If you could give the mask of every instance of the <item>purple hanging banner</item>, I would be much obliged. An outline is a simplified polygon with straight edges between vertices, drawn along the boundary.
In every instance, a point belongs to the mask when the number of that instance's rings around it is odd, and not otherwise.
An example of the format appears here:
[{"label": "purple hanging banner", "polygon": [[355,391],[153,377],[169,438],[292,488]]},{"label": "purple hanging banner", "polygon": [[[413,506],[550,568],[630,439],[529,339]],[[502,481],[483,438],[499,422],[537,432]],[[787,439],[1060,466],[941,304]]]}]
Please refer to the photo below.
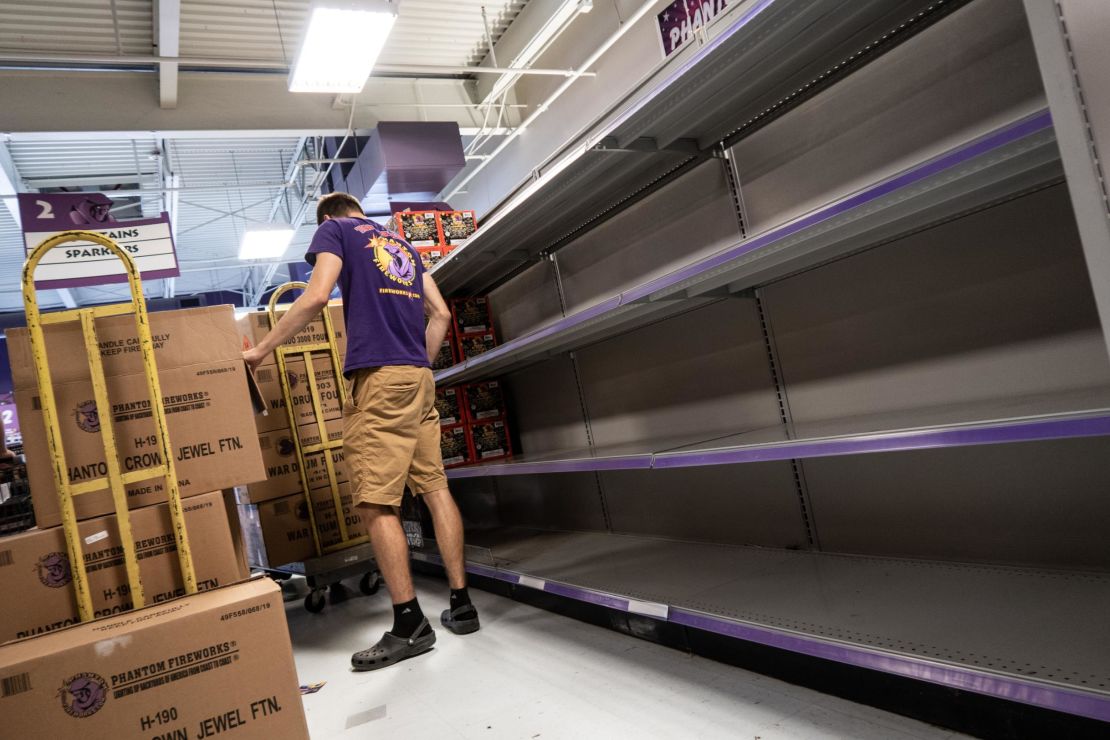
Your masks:
[{"label": "purple hanging banner", "polygon": [[[133,257],[143,279],[177,277],[180,273],[168,215],[164,211],[159,218],[118,221],[110,213],[112,202],[107,196],[97,193],[20,193],[18,199],[27,255],[47,238],[62,231],[85,230],[98,232],[115,241]],[[36,287],[43,289],[69,288],[127,281],[126,273],[119,259],[102,246],[89,242],[74,242],[54,249],[45,256],[36,269]]]},{"label": "purple hanging banner", "polygon": [[693,38],[696,31],[706,26],[711,21],[727,9],[727,0],[675,0],[657,15],[659,30],[665,58],[681,48],[687,41]]}]

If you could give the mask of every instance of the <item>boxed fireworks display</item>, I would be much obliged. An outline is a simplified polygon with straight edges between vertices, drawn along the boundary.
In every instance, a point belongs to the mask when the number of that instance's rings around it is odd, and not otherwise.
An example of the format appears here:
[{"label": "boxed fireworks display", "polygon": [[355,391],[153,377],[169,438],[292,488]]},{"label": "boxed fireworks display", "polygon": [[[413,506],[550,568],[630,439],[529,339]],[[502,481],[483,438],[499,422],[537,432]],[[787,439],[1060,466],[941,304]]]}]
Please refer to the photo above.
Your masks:
[{"label": "boxed fireworks display", "polygon": [[477,422],[495,419],[503,419],[506,415],[506,405],[500,382],[494,380],[470,384],[464,387],[463,391],[468,419],[472,422]]},{"label": "boxed fireworks display", "polygon": [[455,331],[462,335],[492,333],[494,329],[492,313],[488,298],[484,296],[477,297],[456,299],[451,301],[451,309]]},{"label": "boxed fireworks display", "polygon": [[459,246],[472,236],[475,232],[477,227],[474,211],[446,211],[437,213],[443,238],[443,243],[454,246]]},{"label": "boxed fireworks display", "polygon": [[472,449],[475,462],[481,462],[508,457],[512,454],[511,444],[507,423],[502,419],[473,423],[468,425],[469,435],[472,445]]},{"label": "boxed fireworks display", "polygon": [[459,387],[437,388],[435,405],[440,417],[440,425],[447,426],[462,423],[466,420],[462,396]]},{"label": "boxed fireworks display", "polygon": [[445,469],[468,464],[474,460],[474,454],[470,447],[468,431],[465,424],[441,427],[441,451]]},{"label": "boxed fireworks display", "polygon": [[[0,600],[0,642],[51,632],[79,621],[72,589],[73,575],[62,528],[34,529],[0,539],[0,593],[17,594],[20,598]],[[182,503],[199,590],[205,590],[233,583],[243,577],[234,548],[239,529],[230,529],[229,510],[220,491],[190,498]],[[133,607],[116,515],[81,521],[79,528],[93,609],[98,618],[129,610]],[[160,504],[131,511],[130,522],[147,604],[159,603],[184,594],[175,537],[168,504]]]},{"label": "boxed fireworks display", "polygon": [[415,247],[430,247],[444,244],[437,219],[437,211],[404,211],[394,214],[395,231],[399,232],[409,244]]},{"label": "boxed fireworks display", "polygon": [[224,734],[240,740],[303,740],[308,734],[280,588],[270,579],[259,578],[0,646],[0,710],[5,738],[71,737],[92,740],[115,738],[209,738]]},{"label": "boxed fireworks display", "polygon": [[460,361],[472,358],[494,349],[497,346],[496,335],[491,331],[487,332],[474,334],[463,334],[458,336],[459,356]]},{"label": "boxed fireworks display", "polygon": [[[265,478],[239,335],[230,305],[150,313],[149,322],[180,492],[187,497]],[[68,476],[71,484],[106,477],[107,467],[100,431],[102,414],[112,418],[121,468],[124,473],[162,464],[134,320],[130,315],[95,319],[111,409],[99,409],[95,401],[88,360],[79,322],[64,322],[43,327]],[[9,355],[36,519],[40,527],[58,526],[61,519],[41,401],[27,329],[7,329]],[[166,501],[164,478],[154,477],[126,485],[129,509]],[[108,487],[73,499],[78,520],[115,512]]]},{"label": "boxed fireworks display", "polygon": [[430,270],[441,261],[452,251],[450,247],[442,246],[430,247],[416,247],[416,250],[420,257],[425,269]]}]

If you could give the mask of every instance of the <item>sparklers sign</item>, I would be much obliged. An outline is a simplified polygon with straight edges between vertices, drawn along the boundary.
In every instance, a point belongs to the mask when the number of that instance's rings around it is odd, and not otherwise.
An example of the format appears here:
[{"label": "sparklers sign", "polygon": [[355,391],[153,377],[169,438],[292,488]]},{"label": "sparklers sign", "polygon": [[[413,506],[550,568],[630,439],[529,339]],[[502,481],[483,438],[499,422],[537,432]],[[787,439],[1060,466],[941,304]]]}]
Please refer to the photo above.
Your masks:
[{"label": "sparklers sign", "polygon": [[[168,216],[165,212],[159,218],[119,221],[110,215],[111,200],[102,194],[90,193],[23,193],[18,196],[26,253],[30,252],[48,237],[63,231],[86,230],[98,232],[117,242],[134,259],[143,279],[177,277],[180,273]],[[84,242],[74,242],[53,250],[43,258],[36,272],[36,286],[41,289],[77,287],[127,281],[123,263],[101,245]]]},{"label": "sparklers sign", "polygon": [[727,0],[676,0],[657,15],[659,29],[665,56],[670,56],[692,38],[697,30],[704,27],[727,9]]}]

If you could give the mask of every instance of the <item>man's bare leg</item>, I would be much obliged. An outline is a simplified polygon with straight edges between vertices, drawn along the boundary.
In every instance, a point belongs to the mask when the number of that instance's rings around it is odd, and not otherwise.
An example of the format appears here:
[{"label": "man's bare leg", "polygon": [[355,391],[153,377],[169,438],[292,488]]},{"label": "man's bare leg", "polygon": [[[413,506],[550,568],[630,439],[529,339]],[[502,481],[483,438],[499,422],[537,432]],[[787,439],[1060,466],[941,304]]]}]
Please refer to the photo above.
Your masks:
[{"label": "man's bare leg", "polygon": [[448,488],[442,488],[422,496],[428,507],[432,517],[438,547],[443,560],[450,588],[461,589],[466,587],[466,577],[464,557],[464,531],[461,516],[454,500]]},{"label": "man's bare leg", "polygon": [[359,504],[359,513],[368,518],[371,541],[378,567],[390,592],[393,604],[402,604],[416,599],[410,569],[408,543],[399,517],[392,507],[372,504]]},{"label": "man's bare leg", "polygon": [[478,615],[470,600],[466,585],[466,576],[464,556],[464,529],[460,513],[447,487],[422,495],[432,516],[437,542],[451,589],[451,608],[441,614],[441,623],[455,634],[468,634],[477,631],[480,627]]}]

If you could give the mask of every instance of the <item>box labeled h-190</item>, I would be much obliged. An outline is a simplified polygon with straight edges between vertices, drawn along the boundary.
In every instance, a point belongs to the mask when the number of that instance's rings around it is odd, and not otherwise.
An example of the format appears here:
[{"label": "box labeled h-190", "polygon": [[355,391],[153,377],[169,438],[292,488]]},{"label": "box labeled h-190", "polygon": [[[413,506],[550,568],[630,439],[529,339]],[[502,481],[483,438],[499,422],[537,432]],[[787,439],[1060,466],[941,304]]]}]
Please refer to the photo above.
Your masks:
[{"label": "box labeled h-190", "polygon": [[5,738],[79,738],[83,740],[116,740],[120,738],[230,738],[234,740],[305,740],[308,735],[280,588],[268,579],[257,579],[0,646],[0,710]]}]

